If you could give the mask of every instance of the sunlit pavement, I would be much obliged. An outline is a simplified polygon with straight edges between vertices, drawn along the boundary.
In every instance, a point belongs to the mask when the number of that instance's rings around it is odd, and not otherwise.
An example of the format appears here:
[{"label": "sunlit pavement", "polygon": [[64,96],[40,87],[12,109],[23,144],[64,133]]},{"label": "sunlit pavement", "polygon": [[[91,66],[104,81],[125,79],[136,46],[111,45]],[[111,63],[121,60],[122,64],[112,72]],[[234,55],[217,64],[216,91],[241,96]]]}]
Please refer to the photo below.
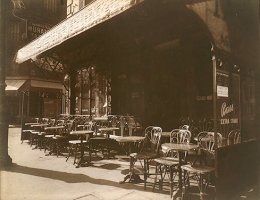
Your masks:
[{"label": "sunlit pavement", "polygon": [[9,128],[9,154],[13,161],[13,165],[8,169],[1,171],[1,200],[68,200],[105,199],[109,200],[124,199],[124,200],[133,199],[143,200],[150,199],[170,199],[169,191],[162,191],[152,192],[152,184],[148,184],[147,190],[145,191],[142,183],[138,184],[129,183],[119,184],[123,179],[129,168],[129,162],[121,159],[101,159],[93,161],[91,166],[78,168],[74,168],[72,156],[66,163],[66,158],[63,156],[56,157],[56,155],[46,156],[44,150],[34,149],[33,151],[26,141],[22,145],[20,139],[20,128]]},{"label": "sunlit pavement", "polygon": [[[75,168],[72,156],[66,163],[66,158],[62,156],[57,157],[56,155],[46,156],[47,152],[38,149],[34,149],[25,141],[22,145],[20,139],[20,128],[9,128],[9,154],[13,161],[13,165],[9,168],[1,171],[0,175],[1,181],[0,190],[1,200],[97,200],[101,199],[108,200],[147,200],[170,199],[169,188],[164,187],[163,191],[156,189],[156,192],[152,192],[152,186],[153,180],[148,180],[147,190],[144,190],[143,183],[136,184],[130,183],[119,184],[127,173],[129,168],[129,161],[117,158],[113,159],[98,159],[94,155],[92,165],[87,167]],[[231,199],[233,200],[238,199],[256,200],[256,189],[248,188],[242,193]]]}]

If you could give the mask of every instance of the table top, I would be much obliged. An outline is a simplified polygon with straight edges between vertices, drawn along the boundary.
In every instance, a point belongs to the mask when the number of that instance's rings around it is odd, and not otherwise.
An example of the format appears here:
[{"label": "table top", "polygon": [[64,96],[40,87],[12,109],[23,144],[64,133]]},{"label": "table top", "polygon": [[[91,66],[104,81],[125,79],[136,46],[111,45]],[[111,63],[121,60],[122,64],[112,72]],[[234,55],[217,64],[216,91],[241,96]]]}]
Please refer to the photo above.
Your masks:
[{"label": "table top", "polygon": [[48,126],[48,124],[32,124],[31,127],[39,127]]},{"label": "table top", "polygon": [[39,124],[41,123],[32,122],[28,122],[30,123],[25,123],[25,125],[34,125]]},{"label": "table top", "polygon": [[45,130],[49,130],[62,129],[66,127],[64,126],[52,126],[50,127],[45,127]]},{"label": "table top", "polygon": [[80,130],[76,131],[71,131],[70,134],[73,135],[82,135],[91,134],[95,131],[87,130]]},{"label": "table top", "polygon": [[124,137],[120,136],[120,137],[114,139],[118,142],[136,142],[141,141],[145,139],[145,137],[141,136],[128,136]]},{"label": "table top", "polygon": [[193,149],[197,149],[199,146],[196,144],[187,144],[171,143],[165,143],[161,145],[162,147],[167,149],[169,150],[184,151],[189,151]]},{"label": "table top", "polygon": [[[170,137],[171,136],[171,132],[173,131],[166,131],[161,133],[162,137]],[[185,130],[179,129],[174,129],[174,131],[183,131]]]},{"label": "table top", "polygon": [[112,131],[119,130],[119,128],[117,127],[106,127],[102,128],[98,128],[100,129],[98,130],[102,132],[103,131]]},{"label": "table top", "polygon": [[[214,141],[215,137],[214,139],[214,135],[213,137],[209,137],[205,136],[206,137],[202,137],[201,140],[201,141],[206,142],[210,141]],[[198,137],[194,137],[194,140],[198,142]],[[222,137],[222,140],[226,140],[228,138]]]},{"label": "table top", "polygon": [[162,132],[161,135],[163,137],[170,137],[171,133],[172,132]]},{"label": "table top", "polygon": [[96,117],[92,119],[95,121],[107,121],[109,119],[106,117]]}]

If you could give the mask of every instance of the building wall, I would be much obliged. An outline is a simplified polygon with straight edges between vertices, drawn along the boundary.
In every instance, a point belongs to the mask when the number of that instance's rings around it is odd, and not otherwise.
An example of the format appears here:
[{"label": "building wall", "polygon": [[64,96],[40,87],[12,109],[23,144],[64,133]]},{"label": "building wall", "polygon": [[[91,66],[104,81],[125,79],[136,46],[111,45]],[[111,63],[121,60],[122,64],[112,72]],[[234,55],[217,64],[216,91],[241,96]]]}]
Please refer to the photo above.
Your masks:
[{"label": "building wall", "polygon": [[[7,52],[7,64],[6,75],[12,79],[40,79],[48,81],[49,80],[59,80],[60,77],[39,69],[30,61],[22,64],[20,66],[14,62],[16,53],[20,48],[41,35],[66,17],[66,2],[62,0],[10,0],[8,6],[6,30],[7,34],[6,42]],[[22,103],[24,103],[24,115],[33,116],[42,116],[46,114],[54,116],[61,112],[57,103],[57,98],[55,97],[52,107],[54,106],[56,111],[51,114],[46,113],[48,109],[40,98],[41,89],[31,93],[31,97],[26,97],[24,102],[21,101],[23,93],[28,94],[32,88],[26,91],[19,91],[17,95],[7,97],[10,104],[9,121],[11,123],[15,123],[19,122],[18,118],[22,113],[21,111]],[[56,93],[60,94],[60,90],[53,93],[56,97]],[[43,109],[45,105],[46,109]]]},{"label": "building wall", "polygon": [[94,0],[67,0],[67,17],[69,17],[76,13],[86,6]]}]

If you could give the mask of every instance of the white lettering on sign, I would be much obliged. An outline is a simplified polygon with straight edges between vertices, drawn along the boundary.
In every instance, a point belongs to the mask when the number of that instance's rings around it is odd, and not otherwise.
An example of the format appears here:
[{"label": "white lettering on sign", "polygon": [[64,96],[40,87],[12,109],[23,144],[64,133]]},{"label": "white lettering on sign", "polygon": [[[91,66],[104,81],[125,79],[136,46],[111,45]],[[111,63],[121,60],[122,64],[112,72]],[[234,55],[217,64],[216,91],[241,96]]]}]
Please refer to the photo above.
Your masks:
[{"label": "white lettering on sign", "polygon": [[217,86],[217,96],[222,97],[228,97],[228,87],[221,86]]},{"label": "white lettering on sign", "polygon": [[238,118],[232,118],[231,120],[230,118],[230,123],[234,124],[238,124]]},{"label": "white lettering on sign", "polygon": [[223,102],[221,108],[221,117],[223,117],[229,113],[233,112],[234,110],[233,104],[232,104],[228,106],[227,107],[226,102]]},{"label": "white lettering on sign", "polygon": [[229,119],[221,119],[221,125],[225,124],[229,124],[229,122],[230,124]]},{"label": "white lettering on sign", "polygon": [[231,118],[233,119],[223,118],[225,119],[221,119],[220,122],[221,125],[230,124],[238,124],[238,118]]}]

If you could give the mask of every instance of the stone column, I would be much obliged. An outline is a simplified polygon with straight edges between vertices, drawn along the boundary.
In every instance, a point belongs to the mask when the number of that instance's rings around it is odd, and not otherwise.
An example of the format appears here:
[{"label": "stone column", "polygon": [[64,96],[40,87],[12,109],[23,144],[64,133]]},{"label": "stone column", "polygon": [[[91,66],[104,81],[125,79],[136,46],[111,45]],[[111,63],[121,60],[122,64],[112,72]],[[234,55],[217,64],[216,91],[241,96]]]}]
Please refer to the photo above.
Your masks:
[{"label": "stone column", "polygon": [[5,77],[6,57],[6,52],[5,41],[6,37],[5,30],[5,15],[6,9],[5,11],[6,5],[6,1],[0,1],[0,165],[1,169],[2,167],[10,165],[12,162],[12,160],[8,154],[8,129],[7,116],[8,114],[6,110],[6,102],[5,90],[6,86],[5,81]]}]

